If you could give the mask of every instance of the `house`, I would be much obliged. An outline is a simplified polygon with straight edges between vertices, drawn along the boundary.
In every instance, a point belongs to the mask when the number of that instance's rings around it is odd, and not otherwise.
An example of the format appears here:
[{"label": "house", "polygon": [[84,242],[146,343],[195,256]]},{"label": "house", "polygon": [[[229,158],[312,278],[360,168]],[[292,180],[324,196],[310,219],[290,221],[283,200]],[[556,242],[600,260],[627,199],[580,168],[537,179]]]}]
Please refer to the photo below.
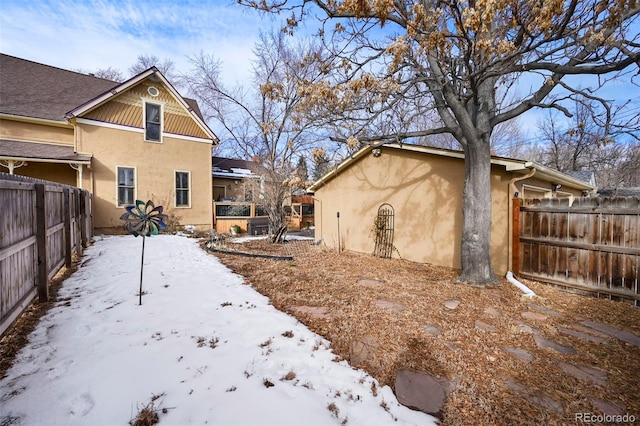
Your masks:
[{"label": "house", "polygon": [[212,160],[213,176],[213,199],[216,201],[252,201],[259,196],[260,185],[262,173],[262,167],[257,163],[245,160],[213,156]]},{"label": "house", "polygon": [[125,206],[130,205],[137,199],[152,200],[181,225],[191,225],[203,231],[212,227],[212,193],[211,152],[218,139],[205,122],[196,102],[182,97],[157,68],[153,67],[122,83],[115,82],[2,54],[0,58],[0,170],[81,187],[91,192],[94,228],[109,228],[123,226],[119,218]]},{"label": "house", "polygon": [[[460,245],[462,229],[462,196],[464,180],[464,154],[458,151],[411,145],[390,144],[377,147],[367,147],[357,152],[311,186],[308,190],[315,193],[315,237],[329,247],[366,253],[374,253],[376,235],[373,229],[380,211],[393,216],[391,233],[394,255],[410,260],[460,269]],[[528,198],[559,197],[570,198],[593,192],[595,188],[587,183],[535,163],[507,158],[491,157],[492,208],[492,260],[495,273],[503,274],[510,270],[512,197]]]},{"label": "house", "polygon": [[[273,193],[272,174],[259,163],[252,161],[213,156],[214,229],[220,233],[229,233],[231,227],[238,226],[241,232],[253,235],[259,235],[268,232],[269,222],[265,204]],[[284,196],[283,205],[289,230],[299,230],[313,225],[313,199],[309,196],[288,194]]]},{"label": "house", "polygon": [[595,172],[591,170],[575,170],[566,172],[566,174],[581,181],[586,182],[595,187],[597,186]]}]

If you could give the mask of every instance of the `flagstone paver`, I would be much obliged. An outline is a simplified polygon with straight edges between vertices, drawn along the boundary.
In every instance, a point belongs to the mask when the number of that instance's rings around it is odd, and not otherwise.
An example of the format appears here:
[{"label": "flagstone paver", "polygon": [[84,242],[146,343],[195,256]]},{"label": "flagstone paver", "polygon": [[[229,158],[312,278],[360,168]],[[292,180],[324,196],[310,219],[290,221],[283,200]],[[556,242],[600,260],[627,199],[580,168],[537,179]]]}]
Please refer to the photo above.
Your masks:
[{"label": "flagstone paver", "polygon": [[526,311],[521,313],[521,316],[526,319],[537,321],[543,321],[547,319],[548,318],[547,316],[537,312]]},{"label": "flagstone paver", "polygon": [[603,414],[612,416],[623,415],[625,414],[626,410],[624,406],[621,407],[616,404],[611,403],[597,398],[589,398],[590,402],[592,403],[594,407],[601,411]]},{"label": "flagstone paver", "polygon": [[330,319],[329,309],[326,307],[302,306],[290,306],[289,308],[295,312],[304,313],[308,314],[316,318],[321,319]]},{"label": "flagstone paver", "polygon": [[583,332],[563,327],[557,327],[558,331],[563,334],[569,335],[575,337],[585,340],[591,341],[597,343],[605,343],[608,339]]},{"label": "flagstone paver", "polygon": [[377,288],[384,287],[383,283],[379,281],[370,279],[361,279],[356,283],[365,287],[373,288]]},{"label": "flagstone paver", "polygon": [[534,328],[533,328],[527,324],[522,322],[516,321],[517,327],[518,327],[520,332],[525,333],[534,333]]},{"label": "flagstone paver", "polygon": [[604,385],[606,382],[606,372],[601,370],[596,369],[591,367],[563,362],[558,362],[558,366],[564,371],[569,374],[579,379],[590,381],[597,384]]},{"label": "flagstone paver", "polygon": [[635,346],[640,347],[640,337],[639,337],[632,333],[612,327],[608,325],[593,321],[587,320],[581,322],[581,324],[622,340]]},{"label": "flagstone paver", "polygon": [[501,316],[500,312],[496,309],[492,307],[486,307],[483,312],[488,315],[492,317],[496,317],[496,318]]},{"label": "flagstone paver", "polygon": [[396,375],[395,384],[396,395],[400,403],[410,408],[415,409],[430,414],[435,414],[441,411],[445,396],[445,391],[442,385],[433,377],[427,373],[420,371],[412,371],[404,369],[398,371]]},{"label": "flagstone paver", "polygon": [[461,350],[461,347],[457,344],[454,342],[448,341],[443,344],[446,346],[451,350],[455,352]]},{"label": "flagstone paver", "polygon": [[533,403],[545,409],[559,413],[563,413],[563,406],[561,402],[557,401],[545,393],[543,392],[537,392],[531,396],[527,399]]},{"label": "flagstone paver", "polygon": [[534,333],[534,338],[536,345],[540,348],[546,348],[554,350],[560,353],[567,354],[571,355],[576,353],[576,351],[573,347],[569,346],[562,345],[552,340],[548,339],[544,337],[538,333]]},{"label": "flagstone paver", "polygon": [[369,335],[365,335],[355,339],[351,342],[350,355],[350,362],[355,365],[358,365],[369,359],[372,353],[375,352],[378,347],[378,342],[373,336]]},{"label": "flagstone paver", "polygon": [[518,359],[523,361],[527,363],[535,359],[535,356],[529,352],[523,349],[517,348],[507,347],[503,347],[502,349]]},{"label": "flagstone paver", "polygon": [[483,331],[490,332],[496,332],[497,328],[496,327],[492,325],[476,319],[475,324],[475,328]]},{"label": "flagstone paver", "polygon": [[553,316],[559,318],[563,316],[563,314],[552,309],[532,303],[527,304],[529,308],[537,311],[549,316]]},{"label": "flagstone paver", "polygon": [[402,304],[390,301],[382,300],[376,300],[374,303],[376,307],[394,312],[399,313],[403,312],[405,309],[404,305]]},{"label": "flagstone paver", "polygon": [[444,305],[447,309],[454,310],[459,306],[460,302],[461,301],[457,300],[453,299],[454,300],[449,300],[445,302],[444,301]]},{"label": "flagstone paver", "polygon": [[421,327],[424,331],[433,336],[437,336],[443,332],[442,328],[436,325],[432,324],[423,324]]}]

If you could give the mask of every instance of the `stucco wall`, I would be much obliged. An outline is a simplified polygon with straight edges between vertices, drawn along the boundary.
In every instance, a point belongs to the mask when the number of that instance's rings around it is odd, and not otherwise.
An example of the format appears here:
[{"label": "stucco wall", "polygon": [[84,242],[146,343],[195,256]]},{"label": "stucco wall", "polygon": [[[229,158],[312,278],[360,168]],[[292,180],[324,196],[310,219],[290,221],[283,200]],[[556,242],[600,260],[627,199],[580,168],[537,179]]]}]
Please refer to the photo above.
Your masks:
[{"label": "stucco wall", "polygon": [[[124,211],[122,207],[117,206],[117,181],[116,166],[136,168],[136,198],[144,201],[151,199],[158,205],[163,205],[166,213],[178,215],[181,225],[194,225],[203,230],[211,229],[212,222],[211,144],[173,138],[165,135],[162,143],[143,142],[143,133],[82,124],[77,127],[77,139],[79,150],[93,153],[92,168],[93,176],[85,173],[83,186],[92,190],[94,207],[94,226],[99,228],[106,227],[119,227],[123,223],[118,219]],[[191,171],[191,208],[175,207],[175,171]]]},{"label": "stucco wall", "polygon": [[58,127],[4,119],[0,119],[0,138],[12,140],[38,142],[48,142],[52,143],[73,145],[73,128],[69,127]]},{"label": "stucco wall", "polygon": [[[462,214],[461,206],[462,190],[464,179],[464,165],[463,160],[382,147],[382,155],[376,159],[370,154],[342,172],[338,178],[331,180],[315,192],[316,237],[331,247],[337,247],[338,237],[338,225],[336,213],[340,211],[340,232],[343,249],[372,254],[374,247],[374,236],[371,230],[379,206],[383,203],[390,203],[395,208],[395,223],[394,244],[402,258],[455,268],[460,268],[460,249]],[[501,167],[492,167],[492,256],[495,272],[501,274],[506,273],[508,262],[508,186],[511,176]]]},{"label": "stucco wall", "polygon": [[60,164],[36,162],[27,162],[27,166],[21,167],[14,169],[14,174],[61,183],[66,185],[77,186],[77,172],[68,164]]}]

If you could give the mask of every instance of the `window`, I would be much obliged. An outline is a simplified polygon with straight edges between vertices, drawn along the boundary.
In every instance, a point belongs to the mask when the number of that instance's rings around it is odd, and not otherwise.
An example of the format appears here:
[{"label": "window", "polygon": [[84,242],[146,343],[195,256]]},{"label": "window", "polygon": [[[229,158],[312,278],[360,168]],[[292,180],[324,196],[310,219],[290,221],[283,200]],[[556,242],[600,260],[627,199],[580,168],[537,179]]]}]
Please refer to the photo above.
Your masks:
[{"label": "window", "polygon": [[160,142],[161,140],[161,105],[145,102],[145,140],[149,141]]},{"label": "window", "polygon": [[117,167],[117,200],[118,206],[133,205],[135,198],[135,169],[131,167]]},{"label": "window", "polygon": [[176,199],[175,203],[176,207],[190,207],[190,195],[189,191],[190,181],[190,173],[182,171],[175,171],[175,189]]}]

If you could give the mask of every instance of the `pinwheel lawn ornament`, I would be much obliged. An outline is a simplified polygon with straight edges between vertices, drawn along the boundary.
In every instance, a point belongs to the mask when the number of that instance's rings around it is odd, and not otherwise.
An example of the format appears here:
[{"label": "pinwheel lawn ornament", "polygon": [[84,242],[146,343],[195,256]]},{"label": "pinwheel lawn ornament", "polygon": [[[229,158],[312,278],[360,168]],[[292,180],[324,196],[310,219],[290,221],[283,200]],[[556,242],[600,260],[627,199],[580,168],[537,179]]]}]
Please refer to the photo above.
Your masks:
[{"label": "pinwheel lawn ornament", "polygon": [[165,220],[167,219],[167,215],[163,213],[163,206],[157,206],[157,208],[151,200],[144,202],[140,200],[136,200],[135,205],[125,207],[126,212],[119,218],[125,222],[125,228],[136,237],[139,235],[143,236],[140,282],[139,304],[142,305],[142,286],[145,240],[145,236],[157,235],[159,230],[166,228]]}]

